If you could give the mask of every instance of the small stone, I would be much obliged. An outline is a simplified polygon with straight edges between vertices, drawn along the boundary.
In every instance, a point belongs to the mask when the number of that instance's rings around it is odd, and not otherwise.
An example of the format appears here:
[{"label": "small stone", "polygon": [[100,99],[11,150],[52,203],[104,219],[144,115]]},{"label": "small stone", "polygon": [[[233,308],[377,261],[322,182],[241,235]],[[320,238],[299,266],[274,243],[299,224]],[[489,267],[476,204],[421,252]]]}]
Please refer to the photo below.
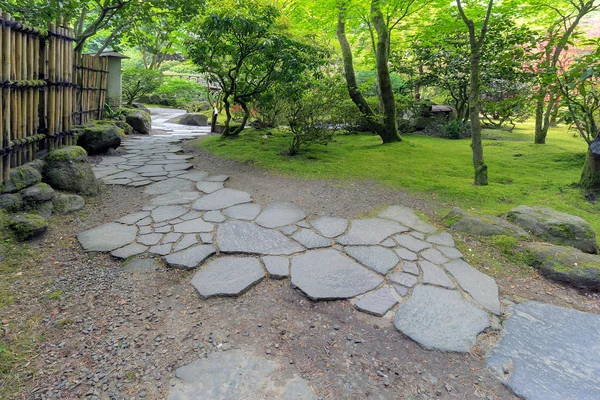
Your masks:
[{"label": "small stone", "polygon": [[332,244],[330,240],[318,235],[311,230],[302,228],[300,229],[292,235],[292,239],[296,240],[298,242],[308,249],[331,247]]},{"label": "small stone", "polygon": [[287,257],[275,256],[266,256],[262,258],[262,259],[269,276],[275,279],[283,279],[289,277],[289,266],[290,262]]},{"label": "small stone", "polygon": [[400,248],[395,250],[396,254],[402,259],[408,261],[416,261],[418,258],[417,254],[405,248]]},{"label": "small stone", "polygon": [[418,282],[418,279],[413,275],[407,273],[401,272],[395,272],[397,273],[392,273],[388,278],[390,281],[401,285],[410,288],[414,287]]},{"label": "small stone", "polygon": [[171,267],[185,269],[192,269],[196,268],[207,258],[216,252],[214,246],[204,245],[201,245],[192,247],[185,250],[168,255],[165,259],[166,263]]},{"label": "small stone", "polygon": [[359,310],[377,316],[382,316],[385,314],[399,302],[394,295],[392,290],[388,285],[381,288],[366,294],[355,303],[355,307]]},{"label": "small stone", "polygon": [[394,238],[400,245],[412,251],[417,253],[425,249],[432,247],[432,245],[428,243],[418,239],[410,235],[396,235]]}]

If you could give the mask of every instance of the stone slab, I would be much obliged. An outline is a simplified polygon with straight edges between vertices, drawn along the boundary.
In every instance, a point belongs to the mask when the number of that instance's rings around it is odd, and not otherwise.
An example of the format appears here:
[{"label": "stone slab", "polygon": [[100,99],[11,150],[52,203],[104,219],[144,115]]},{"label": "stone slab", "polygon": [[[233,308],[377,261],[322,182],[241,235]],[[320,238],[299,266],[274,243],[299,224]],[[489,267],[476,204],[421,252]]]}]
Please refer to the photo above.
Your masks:
[{"label": "stone slab", "polygon": [[421,252],[420,255],[426,260],[439,265],[446,263],[449,261],[441,252],[436,249],[432,248],[430,248]]},{"label": "stone slab", "polygon": [[499,344],[488,353],[487,364],[500,380],[519,396],[532,400],[560,400],[567,399],[590,400],[600,398],[600,363],[598,357],[600,353],[600,342],[598,338],[600,330],[600,316],[532,301],[510,307],[510,315],[505,323]]},{"label": "stone slab", "polygon": [[394,234],[406,231],[407,229],[396,222],[377,218],[371,219],[355,219],[350,222],[350,228],[346,234],[336,239],[339,244],[346,245],[376,245],[378,244],[390,236]]},{"label": "stone slab", "polygon": [[394,322],[395,327],[401,332],[426,348],[446,351],[463,352],[468,352],[475,343],[477,335],[490,326],[489,315],[474,305],[464,300],[458,292],[430,286],[419,285],[413,289],[412,296],[407,300],[400,304]]},{"label": "stone slab", "polygon": [[240,295],[259,282],[264,278],[265,273],[258,259],[247,257],[222,257],[214,260],[207,264],[195,273],[191,283],[203,299],[215,296],[235,296]]},{"label": "stone slab", "polygon": [[222,222],[226,220],[226,217],[219,211],[207,211],[203,217],[205,221],[218,223]]},{"label": "stone slab", "polygon": [[218,226],[216,243],[221,252],[230,253],[242,253],[266,255],[288,255],[305,250],[305,249],[279,232],[261,227],[249,222],[229,220]]},{"label": "stone slab", "polygon": [[257,204],[241,204],[225,209],[223,213],[227,216],[231,218],[242,220],[254,220],[258,215],[262,209],[261,205]]},{"label": "stone slab", "polygon": [[173,225],[174,232],[183,233],[191,233],[210,232],[214,230],[214,225],[210,223],[206,222],[201,218],[186,221]]},{"label": "stone slab", "polygon": [[418,282],[417,276],[404,272],[396,272],[391,274],[388,278],[391,282],[410,288],[414,287]]},{"label": "stone slab", "polygon": [[399,260],[397,255],[391,250],[378,246],[346,246],[344,249],[345,253],[355,259],[364,266],[368,267],[381,274],[385,275],[398,264]]},{"label": "stone slab", "polygon": [[271,277],[275,279],[283,279],[289,277],[290,273],[290,262],[289,258],[280,256],[264,256],[262,260],[269,275]]},{"label": "stone slab", "polygon": [[256,219],[257,224],[266,228],[276,228],[298,222],[306,217],[306,213],[294,204],[286,202],[273,202],[268,204]]},{"label": "stone slab", "polygon": [[388,286],[384,286],[372,292],[366,294],[355,303],[355,307],[359,310],[376,316],[383,316],[396,305],[398,301],[394,293],[394,289]]},{"label": "stone slab", "polygon": [[408,261],[416,261],[418,258],[417,254],[405,248],[399,248],[395,250],[396,254],[402,259]]},{"label": "stone slab", "polygon": [[341,218],[332,217],[324,216],[310,221],[312,225],[323,237],[333,238],[338,236],[342,234],[347,230],[348,224],[348,220]]},{"label": "stone slab", "polygon": [[151,216],[155,223],[163,222],[177,218],[187,213],[189,209],[179,206],[160,206],[151,211]]},{"label": "stone slab", "polygon": [[179,191],[186,192],[192,191],[193,185],[191,181],[185,179],[173,178],[169,178],[152,184],[146,187],[145,193],[152,195],[157,195],[170,193],[175,191]]},{"label": "stone slab", "polygon": [[251,196],[246,192],[228,188],[224,188],[203,197],[195,202],[192,207],[197,210],[206,211],[224,209],[239,204],[252,202]]},{"label": "stone slab", "polygon": [[224,188],[224,184],[221,182],[213,182],[199,181],[201,182],[197,182],[196,186],[198,190],[204,193],[209,194],[215,192]]},{"label": "stone slab", "polygon": [[105,252],[112,251],[118,248],[123,247],[131,243],[136,239],[137,231],[137,227],[113,222],[111,222],[83,232],[78,235],[78,239],[85,251],[92,251]]},{"label": "stone slab", "polygon": [[423,272],[423,283],[428,284],[439,286],[449,289],[454,289],[455,287],[454,283],[450,279],[446,273],[442,268],[427,261],[420,261],[419,264],[420,267]]},{"label": "stone slab", "polygon": [[301,228],[290,237],[308,249],[331,247],[332,245],[331,241],[317,234],[309,229]]},{"label": "stone slab", "polygon": [[348,257],[341,254],[337,251],[332,249],[312,250],[302,255],[292,258],[291,275],[292,284],[303,292],[312,300],[325,300],[351,298],[374,289],[383,282],[383,277],[367,269]]},{"label": "stone slab", "polygon": [[413,252],[417,253],[425,249],[432,247],[431,244],[414,237],[412,235],[403,235],[397,235],[393,237],[398,243],[400,245]]},{"label": "stone slab", "polygon": [[444,265],[447,271],[453,275],[461,288],[471,295],[476,301],[488,310],[495,314],[500,315],[501,312],[498,291],[498,286],[493,278],[479,271],[471,266],[463,260],[456,260]]},{"label": "stone slab", "polygon": [[216,252],[214,247],[209,245],[199,245],[171,254],[165,257],[165,261],[170,267],[184,269],[193,269],[198,267],[204,260],[212,255]]},{"label": "stone slab", "polygon": [[403,225],[420,232],[427,233],[435,233],[438,229],[420,219],[412,209],[402,206],[391,206],[377,214],[381,218],[385,218],[399,222]]},{"label": "stone slab", "polygon": [[125,259],[137,255],[144,253],[148,248],[147,246],[144,246],[138,243],[132,243],[128,245],[118,249],[112,251],[111,254],[114,258]]}]

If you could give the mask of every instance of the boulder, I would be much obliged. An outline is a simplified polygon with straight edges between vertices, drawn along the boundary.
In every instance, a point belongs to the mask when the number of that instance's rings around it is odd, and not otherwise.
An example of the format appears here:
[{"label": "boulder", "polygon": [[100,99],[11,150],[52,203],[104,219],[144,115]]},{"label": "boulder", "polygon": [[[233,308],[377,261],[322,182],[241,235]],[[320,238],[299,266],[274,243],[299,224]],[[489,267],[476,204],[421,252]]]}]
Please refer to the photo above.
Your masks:
[{"label": "boulder", "polygon": [[600,258],[596,255],[586,254],[575,248],[542,243],[530,243],[519,247],[515,250],[524,253],[526,262],[537,269],[546,277],[553,280],[564,282],[576,287],[600,290]]},{"label": "boulder", "polygon": [[74,212],[83,209],[85,205],[85,200],[80,196],[72,194],[60,194],[53,199],[54,212],[58,214],[65,214]]},{"label": "boulder", "polygon": [[137,109],[125,109],[126,117],[126,123],[130,125],[138,134],[149,135],[151,131],[151,119],[150,114],[144,111]]},{"label": "boulder", "polygon": [[459,208],[455,207],[441,220],[447,226],[456,231],[467,234],[481,236],[490,236],[503,235],[507,236],[527,238],[531,236],[523,229],[500,218],[492,216],[473,216],[468,214]]},{"label": "boulder", "polygon": [[56,193],[53,188],[49,185],[42,182],[30,187],[26,189],[21,192],[21,196],[23,201],[28,204],[32,204],[41,203],[52,200],[56,195]]},{"label": "boulder", "polygon": [[78,137],[78,145],[82,147],[90,154],[97,154],[106,153],[111,148],[116,148],[120,146],[122,138],[124,138],[124,131],[113,123],[102,121],[96,121],[84,126],[83,127],[83,134]]},{"label": "boulder", "polygon": [[131,107],[141,110],[149,114],[150,116],[151,112],[150,109],[147,108],[147,107],[140,103],[133,103]]},{"label": "boulder", "polygon": [[27,164],[16,168],[15,168],[10,171],[9,179],[4,185],[0,185],[0,193],[14,193],[33,185],[34,185],[42,181],[42,175],[38,171],[38,170]]},{"label": "boulder", "polygon": [[57,189],[92,196],[97,194],[99,190],[99,184],[90,165],[87,161],[87,153],[82,147],[76,146],[69,146],[50,152],[45,158],[46,165],[44,171],[44,180],[53,187]]},{"label": "boulder", "polygon": [[207,126],[208,117],[206,115],[199,113],[187,113],[183,115],[179,121],[179,123],[183,125],[200,126]]},{"label": "boulder", "polygon": [[19,214],[21,215],[16,215],[9,219],[8,225],[15,234],[18,240],[23,241],[32,239],[40,236],[46,232],[48,225],[47,220],[43,217],[33,214]]},{"label": "boulder", "polygon": [[123,130],[125,135],[130,135],[134,133],[133,127],[124,121],[115,121],[115,125],[121,129]]},{"label": "boulder", "polygon": [[22,208],[23,204],[22,197],[18,194],[2,194],[0,197],[0,210],[5,210],[9,212],[13,212],[18,210]]},{"label": "boulder", "polygon": [[510,211],[506,216],[508,220],[519,226],[534,235],[545,240],[555,244],[575,247],[583,252],[595,254],[599,251],[594,230],[589,223],[579,217],[542,207],[519,206]]},{"label": "boulder", "polygon": [[52,201],[48,201],[41,203],[37,204],[33,207],[28,209],[27,211],[31,213],[34,213],[42,217],[46,218],[50,217],[53,213],[53,210],[54,206]]},{"label": "boulder", "polygon": [[43,160],[41,159],[36,159],[26,164],[36,169],[41,174],[43,173],[43,169],[45,164]]}]

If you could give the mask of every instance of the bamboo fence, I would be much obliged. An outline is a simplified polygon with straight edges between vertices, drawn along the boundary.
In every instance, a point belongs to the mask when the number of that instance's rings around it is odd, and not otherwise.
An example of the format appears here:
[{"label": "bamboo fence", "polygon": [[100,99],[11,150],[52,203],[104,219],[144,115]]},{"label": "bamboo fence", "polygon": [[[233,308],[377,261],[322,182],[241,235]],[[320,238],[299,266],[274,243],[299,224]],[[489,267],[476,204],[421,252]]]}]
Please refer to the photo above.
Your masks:
[{"label": "bamboo fence", "polygon": [[0,186],[9,180],[10,170],[33,160],[40,151],[51,151],[61,146],[75,144],[76,138],[73,134],[73,126],[102,118],[106,93],[108,58],[77,54],[73,50],[73,30],[60,24],[50,24],[46,33],[14,20],[9,14],[0,12],[0,141]]}]

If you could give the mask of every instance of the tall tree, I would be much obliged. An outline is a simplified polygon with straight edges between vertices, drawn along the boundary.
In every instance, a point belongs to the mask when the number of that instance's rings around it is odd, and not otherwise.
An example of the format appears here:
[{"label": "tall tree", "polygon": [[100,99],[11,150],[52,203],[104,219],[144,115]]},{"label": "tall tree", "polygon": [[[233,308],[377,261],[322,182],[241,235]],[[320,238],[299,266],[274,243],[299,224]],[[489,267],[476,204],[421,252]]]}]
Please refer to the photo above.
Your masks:
[{"label": "tall tree", "polygon": [[480,61],[483,54],[485,39],[493,6],[494,0],[489,0],[483,22],[479,31],[476,30],[475,22],[466,15],[461,0],[456,0],[460,16],[467,28],[469,33],[470,55],[470,80],[469,103],[469,112],[470,116],[473,160],[475,174],[474,183],[477,186],[488,185],[488,168],[485,163],[484,158],[481,134],[481,125],[480,114],[481,110],[480,101]]},{"label": "tall tree", "polygon": [[535,125],[535,136],[534,143],[539,144],[545,144],[548,130],[550,126],[551,115],[556,103],[556,91],[554,87],[557,77],[557,67],[562,53],[566,48],[582,19],[600,7],[598,0],[568,0],[551,2],[545,1],[534,1],[532,5],[542,10],[551,10],[556,14],[548,28],[540,61],[537,68],[540,77],[538,90],[536,96]]}]

